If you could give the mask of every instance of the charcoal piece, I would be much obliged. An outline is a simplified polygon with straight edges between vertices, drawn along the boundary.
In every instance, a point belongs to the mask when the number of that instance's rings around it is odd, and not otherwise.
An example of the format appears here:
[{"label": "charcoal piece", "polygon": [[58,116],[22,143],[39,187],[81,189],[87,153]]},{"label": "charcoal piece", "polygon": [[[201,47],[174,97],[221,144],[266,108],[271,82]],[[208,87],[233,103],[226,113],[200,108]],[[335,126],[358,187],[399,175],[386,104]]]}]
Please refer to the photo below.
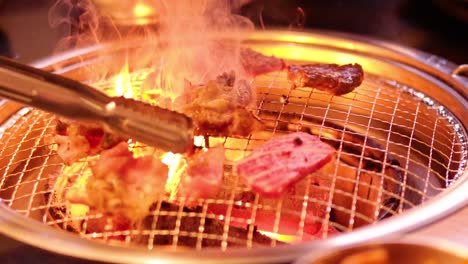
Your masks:
[{"label": "charcoal piece", "polygon": [[[202,211],[202,207],[189,208],[185,207],[181,210],[186,214],[193,213],[193,216],[189,215],[183,215],[180,219],[180,227],[178,233],[177,246],[196,247],[197,243],[197,237],[193,236],[183,235],[179,233],[199,233],[201,219],[199,215]],[[178,205],[166,202],[162,202],[160,210],[163,214],[156,216],[149,216],[145,218],[142,224],[144,229],[152,229],[155,220],[155,228],[152,230],[160,230],[171,231],[176,229],[177,216],[180,209]],[[216,219],[207,217],[203,226],[203,234],[214,235],[213,238],[203,238],[201,245],[203,247],[220,247],[222,243],[221,237],[224,232],[224,223]],[[229,226],[229,230],[227,236],[228,247],[237,246],[246,246],[248,237],[249,230],[248,225],[244,228]],[[252,241],[254,245],[271,245],[272,239],[260,233],[254,228],[252,236]],[[154,245],[172,245],[175,235],[157,234],[154,237]],[[148,241],[148,236],[140,236],[139,241]],[[282,242],[276,241],[277,246]]]}]

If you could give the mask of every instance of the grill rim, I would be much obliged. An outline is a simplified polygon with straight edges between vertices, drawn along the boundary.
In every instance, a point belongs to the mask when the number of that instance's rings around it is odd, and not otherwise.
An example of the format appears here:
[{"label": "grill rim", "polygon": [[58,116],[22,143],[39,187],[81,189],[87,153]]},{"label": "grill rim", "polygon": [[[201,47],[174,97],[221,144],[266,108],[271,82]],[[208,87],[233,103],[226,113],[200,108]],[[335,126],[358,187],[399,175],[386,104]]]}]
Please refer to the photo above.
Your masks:
[{"label": "grill rim", "polygon": [[[468,190],[468,173],[466,169],[463,175],[451,186],[451,190],[435,197],[416,208],[406,211],[404,215],[397,215],[374,226],[367,226],[352,232],[329,238],[324,242],[319,243],[314,241],[297,245],[286,245],[273,248],[237,249],[229,249],[226,253],[216,249],[208,249],[201,252],[195,251],[159,252],[129,247],[116,250],[112,247],[96,241],[83,240],[81,237],[48,227],[39,222],[34,221],[11,210],[8,206],[1,203],[0,207],[4,212],[0,216],[0,232],[23,242],[48,250],[62,254],[91,260],[128,262],[149,263],[157,257],[159,261],[194,261],[194,255],[197,261],[210,262],[222,261],[228,263],[249,263],[253,262],[264,263],[290,261],[305,253],[325,247],[343,246],[360,243],[380,237],[417,230],[455,212],[468,203],[468,198],[465,194]],[[443,70],[435,67],[426,59],[434,56],[411,49],[362,37],[351,35],[336,34],[325,31],[306,33],[299,33],[279,31],[256,32],[250,39],[267,39],[271,41],[276,36],[295,38],[299,36],[307,38],[323,37],[337,40],[356,41],[356,45],[367,45],[384,50],[392,56],[415,60],[425,65],[424,69],[416,69],[427,73],[427,68],[439,74],[434,77],[440,80],[448,79],[447,89],[454,88],[463,101],[467,101],[466,92],[453,87],[463,88],[463,84],[452,78],[450,74],[457,66],[450,62],[445,61]],[[65,64],[78,55],[87,55],[92,57],[92,52],[105,48],[106,44],[81,50],[67,53],[49,60],[44,60],[33,64],[51,71],[56,63]],[[461,119],[461,123],[466,127],[468,120]],[[435,207],[443,209],[436,211],[431,209]],[[459,201],[456,205],[451,201]],[[395,62],[400,63],[401,59]]]}]

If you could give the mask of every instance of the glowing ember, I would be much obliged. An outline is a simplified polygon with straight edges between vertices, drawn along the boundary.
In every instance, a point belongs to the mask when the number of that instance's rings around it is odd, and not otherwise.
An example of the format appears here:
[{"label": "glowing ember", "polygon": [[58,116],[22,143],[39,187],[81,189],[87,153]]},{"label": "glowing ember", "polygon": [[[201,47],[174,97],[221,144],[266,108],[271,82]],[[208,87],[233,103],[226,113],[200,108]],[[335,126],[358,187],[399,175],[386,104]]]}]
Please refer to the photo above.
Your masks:
[{"label": "glowing ember", "polygon": [[194,145],[198,147],[206,147],[206,145],[205,138],[202,136],[195,136],[194,139]]},{"label": "glowing ember", "polygon": [[139,18],[143,17],[147,17],[151,15],[153,15],[154,11],[152,7],[147,4],[143,2],[137,2],[133,10],[135,17],[139,17]]},{"label": "glowing ember", "polygon": [[289,243],[295,242],[297,239],[297,237],[292,235],[285,235],[271,232],[260,230],[259,231],[260,233],[278,241]]},{"label": "glowing ember", "polygon": [[89,210],[89,206],[81,204],[70,204],[69,209],[69,211],[70,215],[74,217],[74,218],[78,217],[85,217]]}]

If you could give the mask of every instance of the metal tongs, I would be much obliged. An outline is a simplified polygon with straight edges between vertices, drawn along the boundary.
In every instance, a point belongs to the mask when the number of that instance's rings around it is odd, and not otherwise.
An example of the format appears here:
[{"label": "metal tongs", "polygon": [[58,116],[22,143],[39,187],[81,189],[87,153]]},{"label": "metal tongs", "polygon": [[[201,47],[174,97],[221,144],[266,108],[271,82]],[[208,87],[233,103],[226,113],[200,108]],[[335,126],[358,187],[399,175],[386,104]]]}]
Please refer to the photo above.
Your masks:
[{"label": "metal tongs", "polygon": [[73,80],[0,57],[0,96],[74,120],[101,124],[105,128],[115,133],[120,134],[149,145],[168,151],[179,153],[189,150],[193,145],[193,127],[192,120],[186,115],[131,99],[120,97],[110,97],[92,87],[77,81]]}]

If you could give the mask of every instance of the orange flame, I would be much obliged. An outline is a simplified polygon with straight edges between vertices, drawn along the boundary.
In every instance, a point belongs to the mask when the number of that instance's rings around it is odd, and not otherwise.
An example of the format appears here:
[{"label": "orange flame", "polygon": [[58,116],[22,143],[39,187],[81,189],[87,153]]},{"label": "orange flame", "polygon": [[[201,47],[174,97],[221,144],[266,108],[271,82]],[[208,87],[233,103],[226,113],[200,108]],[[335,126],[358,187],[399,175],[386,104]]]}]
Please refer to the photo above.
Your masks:
[{"label": "orange flame", "polygon": [[115,94],[118,96],[122,96],[126,98],[133,98],[133,90],[131,82],[131,80],[128,67],[128,63],[126,63],[121,71],[115,78],[114,84],[115,86]]},{"label": "orange flame", "polygon": [[137,2],[133,10],[134,15],[138,18],[147,17],[154,14],[154,12],[153,8],[149,5],[143,2]]},{"label": "orange flame", "polygon": [[291,243],[296,241],[297,239],[297,237],[293,235],[285,235],[267,231],[259,230],[260,233],[273,239],[279,241],[287,243]]},{"label": "orange flame", "polygon": [[203,136],[194,136],[194,145],[198,147],[206,147],[205,137]]},{"label": "orange flame", "polygon": [[174,198],[177,192],[178,187],[181,177],[187,166],[186,161],[181,154],[175,154],[171,152],[167,152],[161,156],[161,161],[169,167],[168,176],[165,187],[165,191],[169,193],[171,198]]},{"label": "orange flame", "polygon": [[[161,155],[161,161],[168,166],[169,170],[168,172],[168,176],[165,187],[165,191],[169,193],[171,198],[174,198],[177,192],[178,188],[181,178],[187,167],[187,161],[182,154],[175,154],[171,152],[168,152]],[[201,147],[205,147],[205,140],[203,136],[194,136],[194,145]]]}]

